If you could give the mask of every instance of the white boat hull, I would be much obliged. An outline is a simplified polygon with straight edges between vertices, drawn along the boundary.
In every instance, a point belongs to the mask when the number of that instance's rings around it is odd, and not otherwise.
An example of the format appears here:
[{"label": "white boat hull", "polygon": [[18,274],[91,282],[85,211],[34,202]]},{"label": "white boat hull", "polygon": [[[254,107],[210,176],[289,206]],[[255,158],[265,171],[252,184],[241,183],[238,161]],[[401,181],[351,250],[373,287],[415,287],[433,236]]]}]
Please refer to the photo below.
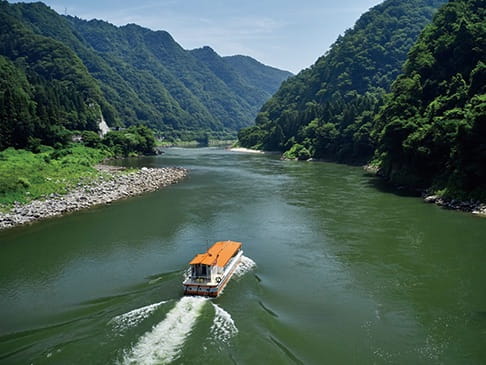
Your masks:
[{"label": "white boat hull", "polygon": [[193,295],[202,296],[217,297],[223,290],[229,281],[236,269],[241,260],[242,253],[244,252],[240,250],[231,263],[226,269],[222,275],[217,277],[221,280],[209,280],[205,282],[201,282],[196,279],[193,279],[187,276],[183,283],[184,295]]}]

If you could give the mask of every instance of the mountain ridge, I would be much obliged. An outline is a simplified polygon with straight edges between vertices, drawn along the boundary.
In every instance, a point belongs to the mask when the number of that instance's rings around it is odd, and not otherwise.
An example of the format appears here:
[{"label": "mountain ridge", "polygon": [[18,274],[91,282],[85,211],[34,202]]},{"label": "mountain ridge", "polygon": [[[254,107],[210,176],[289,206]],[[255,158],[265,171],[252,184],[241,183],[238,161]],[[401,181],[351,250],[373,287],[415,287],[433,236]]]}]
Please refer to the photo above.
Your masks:
[{"label": "mountain ridge", "polygon": [[[119,27],[101,20],[84,20],[74,17],[60,15],[43,3],[20,3],[12,4],[2,1],[1,5],[0,22],[10,22],[11,26],[23,28],[28,35],[23,38],[40,36],[62,44],[78,58],[86,69],[87,76],[100,92],[100,100],[96,101],[110,126],[119,127],[142,124],[148,125],[167,138],[185,138],[190,139],[209,134],[216,138],[222,138],[234,135],[239,128],[250,124],[259,108],[270,95],[245,80],[245,72],[238,72],[216,53],[214,57],[227,66],[237,82],[229,83],[216,75],[209,65],[196,58],[193,52],[183,49],[168,32],[151,30],[135,24],[129,24]],[[15,47],[19,46],[18,40],[5,28],[3,36],[5,47],[13,51],[8,54],[1,53],[25,73],[30,66],[15,56]],[[68,130],[68,125],[60,118],[55,124]],[[289,72],[282,71],[278,74],[282,81],[289,76]],[[32,74],[29,81],[35,84],[38,76]],[[71,113],[79,113],[75,107]],[[33,119],[38,120],[39,116],[34,114]],[[33,138],[41,138],[38,132]],[[263,73],[266,66],[261,64]],[[69,76],[59,74],[60,78]]]},{"label": "mountain ridge", "polygon": [[343,162],[361,162],[369,158],[373,152],[373,142],[369,136],[370,117],[383,103],[385,93],[389,92],[392,81],[400,72],[408,51],[412,46],[425,25],[431,21],[433,13],[447,0],[387,0],[364,13],[356,22],[354,27],[345,31],[324,55],[318,58],[313,65],[285,81],[271,99],[264,104],[253,126],[239,132],[239,139],[242,146],[268,150],[289,151],[294,144],[305,147],[310,155],[317,158],[331,159]]},{"label": "mountain ridge", "polygon": [[[433,196],[430,201],[453,202],[447,206],[457,207],[456,200],[463,201],[466,210],[479,205],[471,202],[486,202],[486,93],[485,0],[453,0],[447,1],[411,0],[404,1],[388,0],[361,16],[354,27],[337,40],[333,47],[312,66],[284,82],[277,93],[262,107],[254,126],[241,130],[238,135],[242,147],[283,151],[284,158],[306,160],[312,157],[352,164],[369,164],[369,171],[375,171],[389,183],[415,192],[420,191]],[[429,20],[419,29],[417,20]]]}]

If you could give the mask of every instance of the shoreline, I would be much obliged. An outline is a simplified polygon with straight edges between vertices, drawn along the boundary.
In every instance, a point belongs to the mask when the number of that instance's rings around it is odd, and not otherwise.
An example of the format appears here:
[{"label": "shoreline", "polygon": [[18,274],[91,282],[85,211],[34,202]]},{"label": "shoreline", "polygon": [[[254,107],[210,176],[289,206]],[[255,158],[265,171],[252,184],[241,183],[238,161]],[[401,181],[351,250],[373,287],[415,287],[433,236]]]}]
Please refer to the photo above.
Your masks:
[{"label": "shoreline", "polygon": [[441,197],[437,195],[430,195],[424,194],[422,197],[424,203],[434,204],[442,208],[452,210],[460,211],[472,214],[476,216],[486,218],[486,204],[475,201],[462,201],[454,199],[448,199]]},{"label": "shoreline", "polygon": [[239,147],[234,147],[226,149],[231,152],[240,152],[249,153],[260,154],[264,154],[265,152],[261,150],[255,150],[247,148]]},{"label": "shoreline", "polygon": [[[475,215],[479,217],[486,218],[486,203],[482,203],[478,201],[460,201],[460,200],[444,198],[440,196],[428,194],[425,190],[421,194],[423,202],[436,205],[444,209],[459,211]],[[258,154],[270,154],[281,153],[261,150],[256,150],[240,147],[227,148],[227,150],[233,152],[238,152]],[[358,164],[354,165],[347,163],[343,163],[348,166],[361,166],[366,173],[377,177],[382,178],[380,175],[379,170],[376,166],[372,166],[368,164],[362,165]],[[302,161],[309,162],[321,162],[336,163],[340,164],[340,162],[330,160],[309,158],[310,159]],[[285,159],[282,154],[281,160],[291,161],[292,159]],[[419,191],[417,195],[421,195]],[[298,160],[297,158],[293,160]]]},{"label": "shoreline", "polygon": [[184,179],[188,173],[187,169],[175,167],[167,168],[148,168],[144,167],[134,172],[120,173],[119,168],[98,164],[97,169],[104,172],[104,176],[96,178],[88,183],[78,183],[77,187],[65,194],[51,194],[44,199],[38,199],[25,204],[16,204],[7,212],[0,212],[0,230],[6,229],[73,212],[100,205],[108,204],[115,201],[154,191],[172,184],[177,183]]},{"label": "shoreline", "polygon": [[239,147],[231,147],[225,149],[231,152],[240,152],[244,153],[261,154],[270,154],[268,155],[280,154],[280,152],[278,151],[274,151],[256,150],[247,148]]},{"label": "shoreline", "polygon": [[[447,198],[442,197],[423,190],[418,190],[417,197],[420,193],[423,203],[434,204],[444,209],[459,211],[472,214],[476,216],[482,217],[486,217],[486,203],[481,203],[480,201],[468,200],[464,201],[455,199]],[[375,166],[368,165],[364,165],[363,169],[366,173],[379,178],[383,179],[379,172],[379,169]]]}]

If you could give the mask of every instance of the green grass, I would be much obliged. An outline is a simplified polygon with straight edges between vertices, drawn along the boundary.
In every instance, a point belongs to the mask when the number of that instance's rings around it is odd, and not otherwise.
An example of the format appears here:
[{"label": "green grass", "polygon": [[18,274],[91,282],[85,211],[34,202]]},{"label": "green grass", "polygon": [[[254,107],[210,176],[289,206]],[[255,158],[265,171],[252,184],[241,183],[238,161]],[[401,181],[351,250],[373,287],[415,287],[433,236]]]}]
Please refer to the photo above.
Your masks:
[{"label": "green grass", "polygon": [[15,202],[25,203],[31,200],[41,198],[53,193],[65,193],[79,183],[102,175],[93,166],[109,156],[109,152],[77,145],[61,150],[55,150],[45,146],[40,153],[35,154],[29,151],[10,148],[0,152],[0,203],[5,210]]}]

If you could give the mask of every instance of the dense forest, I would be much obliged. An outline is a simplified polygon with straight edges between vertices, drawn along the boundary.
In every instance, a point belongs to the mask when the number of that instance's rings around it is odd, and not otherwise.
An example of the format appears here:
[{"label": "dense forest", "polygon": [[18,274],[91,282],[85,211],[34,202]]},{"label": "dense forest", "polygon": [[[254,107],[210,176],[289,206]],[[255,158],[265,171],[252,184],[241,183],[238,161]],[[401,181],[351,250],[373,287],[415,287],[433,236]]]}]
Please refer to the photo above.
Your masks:
[{"label": "dense forest", "polygon": [[445,196],[460,198],[473,198],[486,201],[486,64],[486,2],[482,0],[451,0],[436,13],[432,22],[422,29],[443,1],[412,0],[406,1],[388,0],[372,9],[361,17],[353,28],[340,37],[330,50],[311,67],[283,83],[278,92],[262,108],[256,120],[256,125],[239,131],[240,144],[246,147],[283,151],[286,158],[306,159],[314,157],[350,163],[370,163],[388,180],[397,185],[430,190]]},{"label": "dense forest", "polygon": [[[63,141],[69,130],[97,130],[97,121],[100,117],[100,108],[109,108],[109,104],[105,100],[97,83],[90,75],[80,59],[67,47],[61,43],[50,38],[35,34],[11,17],[3,13],[0,17],[0,151],[10,146],[19,148],[26,147],[32,148],[40,143],[52,145]],[[3,8],[5,3],[0,3]]]},{"label": "dense forest", "polygon": [[[348,163],[370,163],[388,180],[399,185],[431,190],[447,196],[476,198],[486,201],[486,95],[486,43],[485,0],[387,0],[363,14],[352,29],[347,30],[315,64],[292,78],[290,73],[266,66],[247,56],[222,57],[209,47],[186,51],[165,31],[154,31],[132,24],[120,27],[98,20],[88,21],[58,14],[42,3],[12,4],[2,0],[0,4],[0,151],[10,147],[41,151],[44,144],[60,150],[66,148],[74,136],[83,140],[86,146],[104,150],[117,156],[153,152],[156,136],[170,140],[189,139],[227,138],[238,132],[239,143],[244,147],[281,151],[286,158],[308,159],[312,157]],[[119,128],[101,139],[98,135],[98,124],[103,117],[111,127]]]},{"label": "dense forest", "polygon": [[426,24],[430,22],[435,11],[446,0],[387,0],[361,16],[354,27],[338,38],[327,53],[316,61],[314,65],[284,82],[279,90],[262,108],[256,119],[256,125],[242,130],[238,135],[241,146],[268,150],[289,151],[290,155],[305,158],[310,156],[348,162],[364,162],[372,156],[374,148],[370,135],[373,117],[384,102],[385,94],[390,91],[391,84],[398,75],[410,49]]},{"label": "dense forest", "polygon": [[[184,50],[167,32],[149,30],[133,24],[117,27],[99,20],[86,21],[78,18],[61,16],[42,3],[24,3],[10,4],[6,1],[0,1],[0,150],[9,146],[33,148],[39,144],[54,145],[65,141],[73,129],[95,131],[102,114],[111,127],[125,127],[142,124],[151,127],[161,136],[169,140],[176,138],[194,139],[209,135],[215,138],[222,138],[234,135],[239,128],[250,125],[260,107],[290,74],[264,65],[250,58],[243,57],[229,58],[221,57],[208,47],[191,51]],[[264,87],[256,81],[263,75],[270,82]]]},{"label": "dense forest", "polygon": [[411,50],[402,75],[393,84],[393,90],[384,107],[378,114],[373,127],[377,144],[376,163],[385,177],[397,184],[432,188],[446,195],[475,198],[486,201],[486,16],[486,0],[457,0],[451,1],[438,12],[432,24],[425,28],[418,41]]}]

